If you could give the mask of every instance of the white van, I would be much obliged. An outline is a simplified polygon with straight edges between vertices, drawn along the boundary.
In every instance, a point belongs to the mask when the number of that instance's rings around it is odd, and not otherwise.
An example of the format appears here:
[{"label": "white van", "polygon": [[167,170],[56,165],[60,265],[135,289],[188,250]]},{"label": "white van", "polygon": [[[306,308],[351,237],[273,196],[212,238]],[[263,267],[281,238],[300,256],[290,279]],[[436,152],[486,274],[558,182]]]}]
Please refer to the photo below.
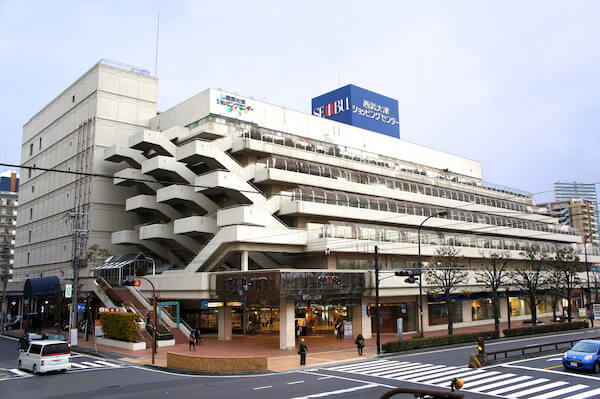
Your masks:
[{"label": "white van", "polygon": [[30,343],[28,349],[20,351],[18,362],[18,368],[30,370],[35,374],[59,370],[65,372],[71,368],[70,349],[68,344],[64,341],[48,340],[35,340]]}]

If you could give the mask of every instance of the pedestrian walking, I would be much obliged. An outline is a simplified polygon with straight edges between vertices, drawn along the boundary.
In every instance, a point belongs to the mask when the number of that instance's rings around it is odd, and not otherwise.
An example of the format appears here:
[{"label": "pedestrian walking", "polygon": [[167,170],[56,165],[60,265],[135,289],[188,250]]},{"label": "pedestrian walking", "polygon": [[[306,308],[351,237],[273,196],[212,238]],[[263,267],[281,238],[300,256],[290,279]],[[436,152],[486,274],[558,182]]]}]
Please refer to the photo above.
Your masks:
[{"label": "pedestrian walking", "polygon": [[195,350],[195,341],[196,343],[195,333],[193,330],[190,334],[189,339],[189,350],[192,351],[192,348],[194,352]]},{"label": "pedestrian walking", "polygon": [[337,339],[343,339],[343,324],[341,320],[339,318],[335,326],[336,331],[336,335]]},{"label": "pedestrian walking", "polygon": [[361,335],[363,334],[358,334],[356,338],[355,343],[357,345],[358,355],[361,356],[363,355],[363,349],[365,345],[365,341],[363,336]]},{"label": "pedestrian walking", "polygon": [[195,328],[193,332],[194,333],[195,343],[197,345],[198,345],[202,344],[202,340],[199,329],[197,328]]},{"label": "pedestrian walking", "polygon": [[298,354],[300,355],[300,365],[303,366],[306,364],[306,354],[308,350],[308,348],[305,342],[304,338],[302,338],[300,343],[299,348]]}]

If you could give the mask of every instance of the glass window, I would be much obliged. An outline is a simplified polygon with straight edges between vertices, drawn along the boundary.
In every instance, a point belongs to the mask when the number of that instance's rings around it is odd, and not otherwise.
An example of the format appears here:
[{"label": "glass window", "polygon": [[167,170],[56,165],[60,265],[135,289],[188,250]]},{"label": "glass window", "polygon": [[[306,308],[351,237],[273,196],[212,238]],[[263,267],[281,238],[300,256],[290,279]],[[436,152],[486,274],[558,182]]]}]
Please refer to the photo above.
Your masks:
[{"label": "glass window", "polygon": [[[437,302],[435,303],[429,303],[428,307],[429,309],[429,325],[438,325],[447,324],[448,320],[448,312],[447,307],[445,302]],[[462,309],[462,305],[460,301],[456,301],[454,304],[453,316],[453,320],[456,324],[463,321]]]},{"label": "glass window", "polygon": [[494,317],[493,308],[493,304],[491,299],[478,299],[476,300],[471,300],[471,304],[472,320],[475,321],[480,320],[491,319]]}]

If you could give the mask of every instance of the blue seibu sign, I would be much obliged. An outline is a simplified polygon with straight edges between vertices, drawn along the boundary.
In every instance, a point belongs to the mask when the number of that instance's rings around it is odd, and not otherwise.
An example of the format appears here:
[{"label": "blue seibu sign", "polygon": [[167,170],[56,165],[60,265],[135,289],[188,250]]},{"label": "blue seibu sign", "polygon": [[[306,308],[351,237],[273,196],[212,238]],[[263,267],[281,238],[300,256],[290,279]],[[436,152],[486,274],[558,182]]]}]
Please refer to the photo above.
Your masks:
[{"label": "blue seibu sign", "polygon": [[398,138],[400,137],[399,127],[398,104],[396,100],[350,84],[312,99],[312,111],[313,115],[333,120]]}]

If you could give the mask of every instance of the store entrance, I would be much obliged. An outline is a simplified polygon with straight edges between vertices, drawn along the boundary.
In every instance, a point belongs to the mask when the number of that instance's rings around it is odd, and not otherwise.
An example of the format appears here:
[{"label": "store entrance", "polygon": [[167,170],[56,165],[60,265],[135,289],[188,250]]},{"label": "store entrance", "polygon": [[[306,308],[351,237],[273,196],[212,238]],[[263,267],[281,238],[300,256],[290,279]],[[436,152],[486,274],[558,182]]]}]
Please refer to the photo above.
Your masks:
[{"label": "store entrance", "polygon": [[[403,332],[411,332],[417,330],[417,305],[413,302],[407,302],[404,303],[380,304],[380,311],[381,327],[380,331],[383,333],[397,333],[397,319],[402,318],[403,320]],[[376,331],[375,317],[371,317],[372,331]],[[375,308],[375,304],[372,304],[371,309]]]},{"label": "store entrance", "polygon": [[300,335],[319,335],[332,334],[337,320],[351,322],[352,318],[351,312],[348,311],[349,308],[345,306],[328,306],[312,305],[309,307],[304,307],[296,308],[296,327],[300,327]]}]

